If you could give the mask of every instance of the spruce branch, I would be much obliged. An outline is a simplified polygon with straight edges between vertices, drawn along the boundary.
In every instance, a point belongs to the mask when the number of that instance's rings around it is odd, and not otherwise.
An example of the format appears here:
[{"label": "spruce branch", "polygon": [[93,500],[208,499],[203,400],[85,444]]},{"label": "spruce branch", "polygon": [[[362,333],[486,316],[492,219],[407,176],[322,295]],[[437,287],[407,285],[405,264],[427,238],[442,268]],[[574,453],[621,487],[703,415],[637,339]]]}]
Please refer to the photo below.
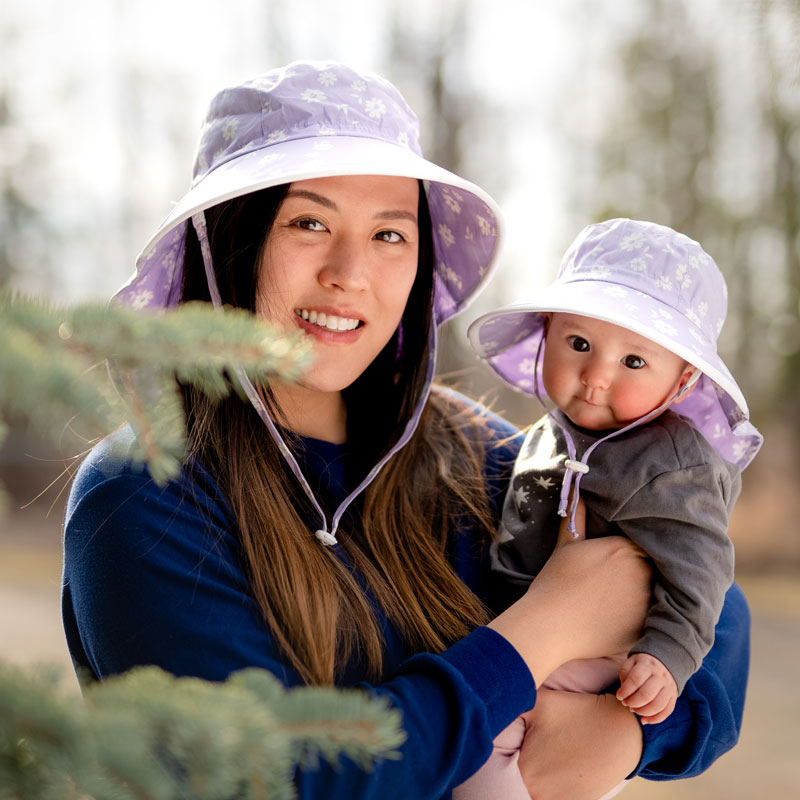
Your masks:
[{"label": "spruce branch", "polygon": [[396,758],[395,748],[404,740],[398,713],[357,690],[285,688],[268,672],[252,669],[237,673],[224,683],[213,683],[194,678],[177,678],[154,667],[143,667],[86,689],[85,705],[77,695],[61,696],[53,680],[0,663],[0,798],[18,800],[75,797],[84,800],[175,800],[186,797],[195,800],[291,800],[297,796],[292,779],[301,754],[314,753],[333,763],[343,753],[367,768],[378,758]]},{"label": "spruce branch", "polygon": [[0,293],[0,430],[3,416],[13,415],[38,434],[56,438],[67,423],[81,430],[88,440],[106,435],[125,422],[131,423],[137,442],[129,457],[146,463],[154,480],[162,484],[178,472],[185,448],[185,420],[177,382],[193,384],[213,398],[222,399],[232,390],[241,391],[235,375],[240,368],[256,384],[277,377],[289,381],[296,380],[310,363],[312,349],[302,333],[288,334],[243,310],[228,309],[222,315],[203,303],[187,304],[165,313],[139,312],[117,306],[93,303],[60,309],[40,300]]}]

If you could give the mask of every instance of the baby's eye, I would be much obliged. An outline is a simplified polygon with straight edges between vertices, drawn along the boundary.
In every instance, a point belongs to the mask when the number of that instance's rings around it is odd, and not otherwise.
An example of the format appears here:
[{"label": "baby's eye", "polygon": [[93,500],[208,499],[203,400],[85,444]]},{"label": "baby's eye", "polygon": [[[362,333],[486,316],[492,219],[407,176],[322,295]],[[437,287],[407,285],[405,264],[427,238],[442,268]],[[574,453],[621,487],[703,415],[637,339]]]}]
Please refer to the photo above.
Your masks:
[{"label": "baby's eye", "polygon": [[323,231],[326,229],[322,222],[312,218],[302,218],[304,219],[297,220],[295,224],[302,229],[316,232]]},{"label": "baby's eye", "polygon": [[381,231],[376,234],[376,238],[377,238],[388,243],[399,243],[406,240],[400,233],[396,231],[388,230],[386,231]]},{"label": "baby's eye", "polygon": [[582,337],[578,336],[572,336],[568,338],[568,341],[573,350],[580,352],[587,352],[591,349],[588,341]]},{"label": "baby's eye", "polygon": [[623,358],[623,364],[627,367],[631,369],[639,369],[643,368],[646,364],[644,359],[636,355],[628,355]]}]

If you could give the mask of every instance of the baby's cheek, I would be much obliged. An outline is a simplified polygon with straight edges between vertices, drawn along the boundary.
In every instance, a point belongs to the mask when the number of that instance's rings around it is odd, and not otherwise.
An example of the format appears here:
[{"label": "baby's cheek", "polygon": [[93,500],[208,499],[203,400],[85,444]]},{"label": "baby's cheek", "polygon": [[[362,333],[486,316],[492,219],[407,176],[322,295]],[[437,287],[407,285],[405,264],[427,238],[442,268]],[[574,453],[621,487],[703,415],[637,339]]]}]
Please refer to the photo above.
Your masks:
[{"label": "baby's cheek", "polygon": [[658,400],[653,399],[647,387],[631,386],[624,386],[617,389],[614,396],[614,413],[619,423],[633,422],[656,408],[658,404]]}]

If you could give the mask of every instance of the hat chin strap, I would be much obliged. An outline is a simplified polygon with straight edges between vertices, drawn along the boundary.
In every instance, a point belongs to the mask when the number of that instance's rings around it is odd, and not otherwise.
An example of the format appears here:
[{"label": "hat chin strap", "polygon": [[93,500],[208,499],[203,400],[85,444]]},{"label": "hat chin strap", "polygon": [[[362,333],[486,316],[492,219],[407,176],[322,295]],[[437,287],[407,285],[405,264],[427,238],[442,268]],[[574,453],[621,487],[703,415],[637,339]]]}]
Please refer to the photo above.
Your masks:
[{"label": "hat chin strap", "polygon": [[575,520],[579,497],[580,484],[582,476],[589,472],[588,458],[597,446],[650,421],[665,411],[672,403],[685,397],[701,377],[702,372],[695,367],[688,381],[672,396],[656,408],[624,427],[609,434],[590,445],[583,454],[581,459],[578,459],[573,438],[565,427],[548,407],[543,398],[543,387],[540,383],[540,373],[539,369],[545,337],[542,336],[537,349],[534,379],[535,394],[553,423],[561,429],[567,443],[568,457],[564,461],[565,472],[561,487],[558,514],[562,517],[569,516],[568,529],[573,538],[580,538],[575,525]]},{"label": "hat chin strap", "polygon": [[[334,533],[329,532],[326,516],[305,479],[295,458],[278,431],[257,391],[242,367],[238,367],[235,371],[236,376],[252,405],[266,426],[282,455],[297,478],[322,521],[321,527],[314,534],[322,544],[328,546],[338,544]],[[223,313],[223,306],[215,275],[208,237],[206,219],[202,211],[193,215],[191,219],[199,241],[208,286],[213,306],[219,313]]]}]

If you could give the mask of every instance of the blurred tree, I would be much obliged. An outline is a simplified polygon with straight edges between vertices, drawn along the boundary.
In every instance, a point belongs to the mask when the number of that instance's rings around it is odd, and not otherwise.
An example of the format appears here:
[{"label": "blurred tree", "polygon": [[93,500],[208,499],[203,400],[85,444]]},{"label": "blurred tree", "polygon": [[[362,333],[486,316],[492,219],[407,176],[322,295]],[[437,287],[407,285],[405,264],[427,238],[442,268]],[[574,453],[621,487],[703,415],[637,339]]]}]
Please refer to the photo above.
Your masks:
[{"label": "blurred tree", "polygon": [[[15,88],[8,72],[4,71],[0,83],[0,287],[11,285],[24,273],[35,273],[41,280],[45,276],[49,262],[44,242],[48,241],[53,233],[36,198],[36,188],[41,187],[46,168],[47,154],[20,122],[15,111]],[[0,22],[0,49],[5,60],[12,61],[17,50],[18,30],[13,21]]]},{"label": "blurred tree", "polygon": [[777,396],[786,413],[794,415],[800,390],[800,65],[798,61],[798,43],[800,39],[800,4],[791,0],[759,0],[758,48],[765,71],[764,124],[774,136],[774,149],[766,166],[767,200],[763,212],[764,222],[772,228],[776,241],[775,251],[783,257],[785,275],[785,291],[776,312],[761,320],[768,326],[768,340],[773,350],[783,357],[777,391]]},{"label": "blurred tree", "polygon": [[[389,44],[384,72],[400,87],[410,104],[419,114],[423,133],[422,149],[428,159],[481,185],[497,198],[504,182],[503,146],[503,110],[493,106],[490,98],[478,95],[471,77],[472,48],[476,46],[473,25],[476,14],[472,0],[450,0],[433,5],[425,4],[424,13],[409,16],[409,5],[420,0],[393,0],[388,34]],[[447,324],[440,335],[438,367],[440,373],[453,375],[462,389],[474,391],[474,376],[467,373],[466,368],[475,365],[475,359],[467,344],[461,319]],[[496,145],[489,165],[485,157],[487,141]]]},{"label": "blurred tree", "polygon": [[[424,25],[410,25],[406,1],[396,0],[392,5],[387,62],[387,72],[402,89],[412,107],[418,110],[427,139],[422,143],[426,158],[458,174],[464,167],[463,139],[465,132],[474,121],[476,104],[469,102],[463,82],[468,36],[465,10],[456,8],[455,3],[441,3],[433,15],[426,14]],[[442,372],[451,372],[463,366],[466,361],[466,347],[448,325],[442,332],[438,357],[438,369]],[[452,75],[461,79],[451,80]]]}]

